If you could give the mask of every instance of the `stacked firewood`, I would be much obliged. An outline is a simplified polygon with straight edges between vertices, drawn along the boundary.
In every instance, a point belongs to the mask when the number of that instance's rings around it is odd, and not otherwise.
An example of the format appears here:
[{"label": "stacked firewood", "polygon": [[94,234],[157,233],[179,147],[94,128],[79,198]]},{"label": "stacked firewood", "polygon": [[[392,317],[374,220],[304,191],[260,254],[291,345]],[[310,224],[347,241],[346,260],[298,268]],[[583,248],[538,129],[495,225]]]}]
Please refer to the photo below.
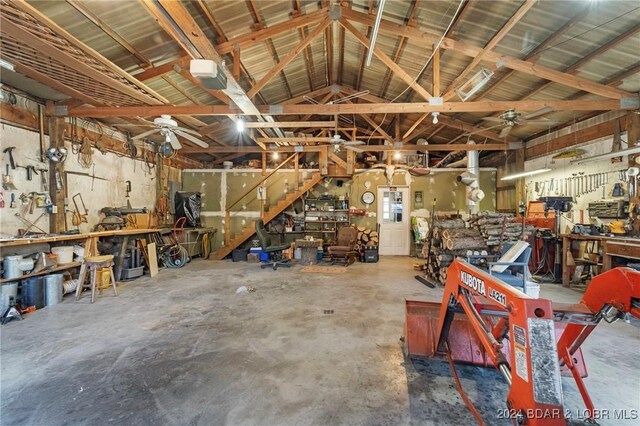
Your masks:
[{"label": "stacked firewood", "polygon": [[[465,259],[469,256],[474,255],[487,255],[487,249],[484,238],[478,229],[470,228],[465,228],[465,222],[461,219],[450,219],[446,220],[435,220],[433,230],[433,238],[430,253],[425,253],[428,249],[428,243],[423,248],[423,256],[426,260],[425,267],[425,272],[432,280],[441,282],[443,285],[446,281],[447,275],[447,269],[456,257],[461,257]],[[485,262],[485,259],[476,259],[471,262],[477,264]]]},{"label": "stacked firewood", "polygon": [[358,234],[357,239],[357,246],[365,247],[368,246],[378,246],[379,239],[377,230],[368,229],[364,227],[357,227]]},{"label": "stacked firewood", "polygon": [[[499,251],[501,244],[505,242],[515,241],[522,239],[523,231],[523,225],[521,221],[517,219],[513,214],[509,214],[494,212],[482,212],[472,216],[469,221],[470,226],[478,230],[482,235],[485,240],[486,244],[491,250],[495,252]],[[524,229],[524,234],[529,234],[534,231],[533,227],[527,225]]]}]

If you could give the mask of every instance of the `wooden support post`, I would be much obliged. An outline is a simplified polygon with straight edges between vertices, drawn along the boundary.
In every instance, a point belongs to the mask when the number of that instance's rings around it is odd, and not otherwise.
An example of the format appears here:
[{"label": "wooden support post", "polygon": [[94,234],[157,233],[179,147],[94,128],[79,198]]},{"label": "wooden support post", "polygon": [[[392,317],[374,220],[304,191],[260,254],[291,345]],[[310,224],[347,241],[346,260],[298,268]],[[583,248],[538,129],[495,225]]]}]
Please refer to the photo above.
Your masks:
[{"label": "wooden support post", "polygon": [[266,167],[267,165],[267,155],[266,151],[263,151],[262,154],[262,175],[265,176],[267,175]]},{"label": "wooden support post", "polygon": [[[51,201],[56,212],[50,215],[50,232],[54,234],[60,233],[66,230],[65,219],[66,214],[65,209],[65,188],[58,189],[58,180],[65,185],[67,184],[64,180],[64,163],[50,163],[49,172],[49,189]],[[47,119],[50,147],[64,147],[65,118],[61,117],[57,117],[49,116]],[[53,108],[53,102],[47,106]]]},{"label": "wooden support post", "polygon": [[322,147],[319,152],[319,165],[320,171],[323,176],[328,174],[328,147]]},{"label": "wooden support post", "polygon": [[231,225],[230,227],[231,219],[230,211],[228,210],[227,210],[225,216],[224,232],[225,231],[224,237],[225,245],[229,246],[230,240],[230,233]]},{"label": "wooden support post", "polygon": [[[627,131],[628,147],[630,148],[636,145],[640,142],[640,115],[630,110],[627,114]],[[629,155],[628,159],[629,161],[629,166],[638,166],[634,158],[640,156],[637,154],[635,155]]]},{"label": "wooden support post", "polygon": [[300,183],[299,174],[299,155],[300,154],[296,153],[294,158],[295,182],[295,190],[296,192],[299,188]]},{"label": "wooden support post", "polygon": [[355,168],[355,151],[351,150],[347,150],[347,166],[346,170],[348,175],[353,175]]},{"label": "wooden support post", "polygon": [[[526,203],[525,181],[524,177],[516,180],[515,187],[515,204],[514,209],[517,213],[518,205],[521,201]],[[525,165],[525,150],[526,149],[522,148],[515,151],[515,156],[516,168],[517,172],[523,172]]]},{"label": "wooden support post", "polygon": [[440,79],[440,52],[441,54],[440,48],[434,50],[433,59],[432,65],[433,67],[432,71],[433,75],[433,95],[437,97],[441,96]]},{"label": "wooden support post", "polygon": [[400,117],[401,117],[400,113],[397,113],[395,119],[395,140],[396,142],[401,140],[400,129]]},{"label": "wooden support post", "polygon": [[234,46],[233,55],[233,76],[236,81],[240,81],[240,67],[241,63],[240,54],[240,47],[238,46]]}]

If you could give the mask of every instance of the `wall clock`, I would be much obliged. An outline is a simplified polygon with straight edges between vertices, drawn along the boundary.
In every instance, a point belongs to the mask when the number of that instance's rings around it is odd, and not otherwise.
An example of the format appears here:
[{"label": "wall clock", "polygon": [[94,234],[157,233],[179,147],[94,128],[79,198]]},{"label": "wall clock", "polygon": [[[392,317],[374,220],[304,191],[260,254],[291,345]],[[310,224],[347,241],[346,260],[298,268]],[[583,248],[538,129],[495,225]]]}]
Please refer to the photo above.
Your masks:
[{"label": "wall clock", "polygon": [[371,204],[375,201],[375,197],[374,193],[370,191],[367,191],[362,194],[362,199],[363,203],[367,204]]}]

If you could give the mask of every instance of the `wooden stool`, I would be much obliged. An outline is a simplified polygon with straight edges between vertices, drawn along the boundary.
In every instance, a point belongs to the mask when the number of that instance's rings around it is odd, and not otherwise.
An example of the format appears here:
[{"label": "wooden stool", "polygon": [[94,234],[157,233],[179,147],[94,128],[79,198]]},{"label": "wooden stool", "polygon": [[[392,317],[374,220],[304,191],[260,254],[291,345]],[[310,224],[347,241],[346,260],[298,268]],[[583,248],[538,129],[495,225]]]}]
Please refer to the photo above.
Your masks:
[{"label": "wooden stool", "polygon": [[[117,296],[117,291],[115,277],[113,269],[114,261],[114,255],[103,255],[101,256],[94,256],[85,258],[81,266],[78,285],[76,291],[76,300],[79,300],[82,292],[84,288],[91,288],[91,303],[94,303],[97,281],[97,270],[104,268],[109,268],[111,284],[114,290],[115,296]],[[90,284],[84,284],[86,278],[87,269],[89,267],[91,274]],[[102,293],[102,288],[98,290]]]}]

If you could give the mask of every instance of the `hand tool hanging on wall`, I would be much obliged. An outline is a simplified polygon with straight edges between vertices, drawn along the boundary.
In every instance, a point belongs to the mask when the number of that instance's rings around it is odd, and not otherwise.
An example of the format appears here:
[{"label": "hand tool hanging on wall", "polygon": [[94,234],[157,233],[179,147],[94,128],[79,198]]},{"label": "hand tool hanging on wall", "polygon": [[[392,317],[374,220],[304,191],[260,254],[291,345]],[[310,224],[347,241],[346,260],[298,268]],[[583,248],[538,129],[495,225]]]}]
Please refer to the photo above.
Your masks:
[{"label": "hand tool hanging on wall", "polygon": [[9,159],[9,163],[11,167],[11,169],[16,169],[16,165],[12,152],[15,148],[15,146],[11,146],[13,147],[8,147],[3,150],[3,153],[8,153]]},{"label": "hand tool hanging on wall", "polygon": [[49,187],[46,175],[47,172],[48,174],[48,169],[43,168],[39,168],[38,170],[40,173],[42,186],[42,190],[43,192],[47,192],[49,191]]},{"label": "hand tool hanging on wall", "polygon": [[91,191],[95,190],[94,189],[94,183],[95,179],[101,180],[104,181],[108,181],[110,180],[102,177],[100,177],[95,175],[95,163],[93,166],[93,173],[91,174],[83,172],[65,171],[65,175],[69,175],[69,174],[73,175],[91,177],[92,179]]},{"label": "hand tool hanging on wall", "polygon": [[0,208],[5,208],[4,194],[1,190],[0,193]]},{"label": "hand tool hanging on wall", "polygon": [[15,195],[12,191],[10,198],[10,208],[16,208]]},{"label": "hand tool hanging on wall", "polygon": [[[82,223],[88,223],[87,217],[88,215],[88,211],[82,197],[81,193],[76,193],[72,198],[75,207],[75,211],[72,212],[73,216],[72,217],[72,224],[77,227]],[[83,214],[80,209],[78,203],[78,199],[79,200],[84,212]]]},{"label": "hand tool hanging on wall", "polygon": [[6,164],[6,173],[3,177],[3,181],[2,185],[4,189],[9,191],[10,190],[12,191],[17,189],[18,188],[14,185],[12,177],[10,173],[9,164]]},{"label": "hand tool hanging on wall", "polygon": [[18,213],[14,213],[16,214],[14,215],[29,227],[22,231],[21,235],[25,235],[33,228],[35,228],[42,232],[42,233],[47,234],[47,231],[43,230],[43,229],[36,226],[37,222],[47,213],[43,212],[36,220],[32,222],[28,220],[23,216]]},{"label": "hand tool hanging on wall", "polygon": [[28,181],[32,181],[33,179],[33,173],[38,174],[36,170],[35,166],[30,165],[26,166],[16,165],[16,167],[22,168],[26,169],[26,178]]}]

